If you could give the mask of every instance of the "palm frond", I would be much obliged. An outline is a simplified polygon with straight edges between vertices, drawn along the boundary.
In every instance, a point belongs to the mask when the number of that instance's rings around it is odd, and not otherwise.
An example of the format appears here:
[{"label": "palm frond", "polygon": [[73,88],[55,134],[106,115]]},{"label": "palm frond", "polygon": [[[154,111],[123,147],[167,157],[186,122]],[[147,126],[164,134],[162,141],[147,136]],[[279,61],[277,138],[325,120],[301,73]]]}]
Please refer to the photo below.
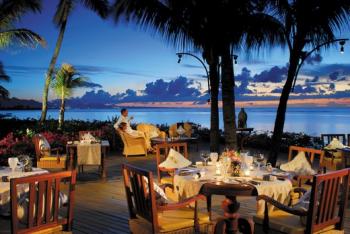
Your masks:
[{"label": "palm frond", "polygon": [[38,43],[44,47],[46,46],[46,42],[41,36],[30,30],[22,28],[18,29],[12,29],[4,31],[0,31],[0,48],[8,47],[12,44],[17,44],[21,46],[35,47]]},{"label": "palm frond", "polygon": [[90,9],[98,14],[101,18],[105,18],[108,16],[109,10],[109,4],[108,0],[80,0],[80,1],[86,8]]},{"label": "palm frond", "polygon": [[41,8],[41,0],[2,0],[0,3],[0,29],[4,29],[15,21],[19,20],[20,17],[25,13],[29,11],[34,12],[40,12]]},{"label": "palm frond", "polygon": [[0,81],[4,81],[9,82],[10,80],[10,78],[6,73],[4,69],[3,63],[1,61],[0,63]]},{"label": "palm frond", "polygon": [[0,97],[3,98],[8,98],[9,96],[9,91],[7,89],[0,85]]},{"label": "palm frond", "polygon": [[54,24],[58,27],[61,26],[67,18],[71,11],[73,10],[74,4],[72,0],[60,0],[56,8],[56,11],[53,20]]}]

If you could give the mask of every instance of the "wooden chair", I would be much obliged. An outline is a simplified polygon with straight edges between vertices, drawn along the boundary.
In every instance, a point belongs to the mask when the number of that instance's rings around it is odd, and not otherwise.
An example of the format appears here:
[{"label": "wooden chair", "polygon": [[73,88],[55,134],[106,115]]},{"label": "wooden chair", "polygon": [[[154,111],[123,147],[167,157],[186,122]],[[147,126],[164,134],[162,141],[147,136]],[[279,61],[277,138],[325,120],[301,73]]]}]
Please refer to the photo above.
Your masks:
[{"label": "wooden chair", "polygon": [[158,183],[163,184],[173,184],[173,178],[175,170],[176,169],[170,169],[159,167],[159,164],[166,160],[167,157],[170,149],[173,149],[180,153],[186,158],[188,158],[188,154],[187,143],[164,143],[162,144],[158,144],[155,146],[156,150],[157,171],[158,175]]},{"label": "wooden chair", "polygon": [[33,136],[32,140],[35,147],[36,159],[37,163],[37,167],[44,168],[67,168],[67,159],[66,155],[63,155],[59,153],[64,149],[60,148],[50,148],[52,147],[45,148],[41,148],[40,143],[44,140],[46,140],[44,136],[40,134],[37,134]]},{"label": "wooden chair", "polygon": [[177,137],[180,135],[177,132],[178,127],[181,125],[182,125],[185,131],[184,135],[188,137],[191,137],[192,135],[192,125],[190,123],[186,122],[184,123],[176,123],[170,126],[169,129],[169,137]]},{"label": "wooden chair", "polygon": [[88,130],[86,131],[79,131],[79,140],[83,140],[82,139],[84,135],[89,133],[93,136],[96,137],[101,138],[102,134],[102,131],[100,130]]},{"label": "wooden chair", "polygon": [[[195,233],[195,231],[201,231],[201,233],[209,233],[211,228],[208,212],[203,213],[198,211],[197,207],[197,203],[200,199],[205,201],[205,196],[199,195],[189,198],[181,202],[168,204],[156,202],[156,193],[154,190],[154,180],[152,172],[129,165],[123,164],[122,169],[128,206],[130,215],[129,224],[131,233]],[[195,203],[195,207],[190,209],[189,205]]]},{"label": "wooden chair", "polygon": [[[50,233],[59,232],[63,230],[68,231],[72,230],[73,215],[74,195],[76,179],[76,171],[65,171],[63,172],[54,173],[11,179],[10,183],[11,203],[11,227],[12,233],[31,233],[40,231],[41,232]],[[18,217],[19,202],[17,185],[28,185],[29,189],[28,195],[29,201],[26,211],[27,217],[27,222],[25,223],[21,222]],[[60,194],[63,186],[68,188],[68,202],[66,206],[60,209]],[[66,181],[64,185],[60,185],[63,180]],[[68,180],[70,184],[66,183]]]},{"label": "wooden chair", "polygon": [[321,138],[323,147],[327,146],[332,140],[334,138],[338,139],[342,144],[346,145],[346,135],[344,134],[321,134]]},{"label": "wooden chair", "polygon": [[[287,207],[273,199],[264,195],[259,195],[256,200],[263,200],[273,205],[279,209],[268,214],[268,209],[265,208],[265,214],[262,216],[254,215],[255,229],[254,227],[255,233],[320,233],[325,231],[329,231],[329,233],[339,233],[335,231],[338,230],[340,232],[343,228],[346,206],[348,197],[350,169],[343,169],[343,170],[331,172],[326,174],[315,175],[313,181],[310,197],[310,202],[308,210],[296,209],[292,207]],[[302,225],[300,217],[306,217],[306,225]]]},{"label": "wooden chair", "polygon": [[123,151],[123,156],[124,154],[126,158],[127,157],[130,155],[143,155],[147,156],[147,146],[146,141],[144,137],[133,137],[126,133],[120,130],[117,130],[117,132],[121,138],[123,142],[124,146]]}]

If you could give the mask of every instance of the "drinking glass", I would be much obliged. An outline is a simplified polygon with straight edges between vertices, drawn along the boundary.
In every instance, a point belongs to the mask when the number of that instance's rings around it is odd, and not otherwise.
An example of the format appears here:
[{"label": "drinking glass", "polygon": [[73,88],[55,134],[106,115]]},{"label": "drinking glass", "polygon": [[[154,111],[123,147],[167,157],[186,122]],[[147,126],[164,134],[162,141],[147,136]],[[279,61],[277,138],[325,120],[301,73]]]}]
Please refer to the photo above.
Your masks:
[{"label": "drinking glass", "polygon": [[203,150],[200,154],[200,156],[203,160],[204,162],[203,166],[206,166],[207,165],[207,161],[209,158],[209,153],[204,151]]},{"label": "drinking glass", "polygon": [[217,162],[218,158],[218,153],[216,152],[211,152],[210,155],[210,160],[215,164]]},{"label": "drinking glass", "polygon": [[12,172],[14,172],[17,166],[18,162],[19,161],[17,157],[10,157],[9,159],[8,157],[8,162],[10,169],[11,167]]},{"label": "drinking glass", "polygon": [[258,167],[259,171],[260,170],[260,166],[262,162],[263,162],[265,158],[264,159],[264,154],[261,153],[257,154],[256,159],[256,160]]}]

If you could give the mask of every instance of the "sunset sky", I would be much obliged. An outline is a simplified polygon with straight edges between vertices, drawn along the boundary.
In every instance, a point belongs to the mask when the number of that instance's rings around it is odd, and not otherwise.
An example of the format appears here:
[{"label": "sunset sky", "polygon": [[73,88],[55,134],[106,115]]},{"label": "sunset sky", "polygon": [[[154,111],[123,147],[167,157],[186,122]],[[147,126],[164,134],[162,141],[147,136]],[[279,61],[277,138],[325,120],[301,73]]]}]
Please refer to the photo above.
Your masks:
[{"label": "sunset sky", "polygon": [[[138,96],[148,96],[148,100],[153,100],[151,96],[165,95],[167,101],[181,97],[203,96],[207,88],[204,70],[198,62],[190,57],[184,57],[181,64],[177,63],[176,49],[169,45],[160,37],[149,32],[144,32],[135,25],[122,23],[116,24],[110,19],[103,21],[94,14],[82,8],[78,7],[68,20],[68,25],[57,64],[70,63],[76,66],[80,72],[90,78],[90,81],[96,84],[95,89],[82,89],[74,93],[77,98],[88,92],[102,90],[100,94],[112,96],[118,94],[116,98],[122,98],[133,96],[138,98],[129,98],[128,101],[143,100]],[[28,14],[22,20],[19,26],[28,28],[38,33],[46,39],[48,47],[32,49],[13,47],[1,51],[0,58],[4,65],[5,71],[11,78],[11,82],[1,84],[10,90],[12,97],[40,100],[44,82],[45,73],[52,55],[58,33],[58,29],[52,24],[52,18],[57,4],[57,0],[43,1],[44,7],[41,14]],[[285,66],[288,61],[288,49],[274,48],[259,53],[243,51],[238,52],[238,63],[234,67],[236,75],[238,94],[244,97],[254,97],[279,96],[287,70]],[[345,96],[350,97],[350,43],[345,44],[345,54],[339,54],[339,44],[311,59],[301,72],[294,96],[311,96],[318,98],[328,94],[332,97]],[[156,93],[163,87],[173,90],[163,94]],[[343,38],[349,37],[350,33],[346,32],[338,35]]]}]

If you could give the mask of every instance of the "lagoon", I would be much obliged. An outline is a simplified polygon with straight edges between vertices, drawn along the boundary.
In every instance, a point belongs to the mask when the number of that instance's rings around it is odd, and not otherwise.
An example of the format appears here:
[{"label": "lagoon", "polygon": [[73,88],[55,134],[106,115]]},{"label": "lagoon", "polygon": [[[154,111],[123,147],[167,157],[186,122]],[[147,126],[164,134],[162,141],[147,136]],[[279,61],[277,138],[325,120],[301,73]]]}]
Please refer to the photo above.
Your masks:
[{"label": "lagoon", "polygon": [[[290,107],[286,113],[285,131],[292,132],[302,132],[314,136],[318,136],[322,133],[350,133],[350,108],[344,107]],[[157,124],[170,124],[182,121],[189,121],[197,123],[205,127],[210,127],[210,109],[199,108],[129,108],[129,115],[134,117],[135,123],[143,122]],[[245,108],[248,115],[248,127],[252,127],[256,130],[267,131],[272,131],[276,114],[276,108]],[[94,120],[109,120],[120,114],[120,108],[114,109],[67,109],[65,115],[65,119]],[[5,114],[10,113],[12,117],[21,119],[32,118],[39,119],[40,115],[40,110],[1,110],[0,114]],[[49,109],[48,114],[49,118],[57,119],[58,115],[58,110]],[[223,128],[222,117],[222,110],[220,110],[220,128]],[[238,115],[239,109],[236,109],[236,115]]]}]

